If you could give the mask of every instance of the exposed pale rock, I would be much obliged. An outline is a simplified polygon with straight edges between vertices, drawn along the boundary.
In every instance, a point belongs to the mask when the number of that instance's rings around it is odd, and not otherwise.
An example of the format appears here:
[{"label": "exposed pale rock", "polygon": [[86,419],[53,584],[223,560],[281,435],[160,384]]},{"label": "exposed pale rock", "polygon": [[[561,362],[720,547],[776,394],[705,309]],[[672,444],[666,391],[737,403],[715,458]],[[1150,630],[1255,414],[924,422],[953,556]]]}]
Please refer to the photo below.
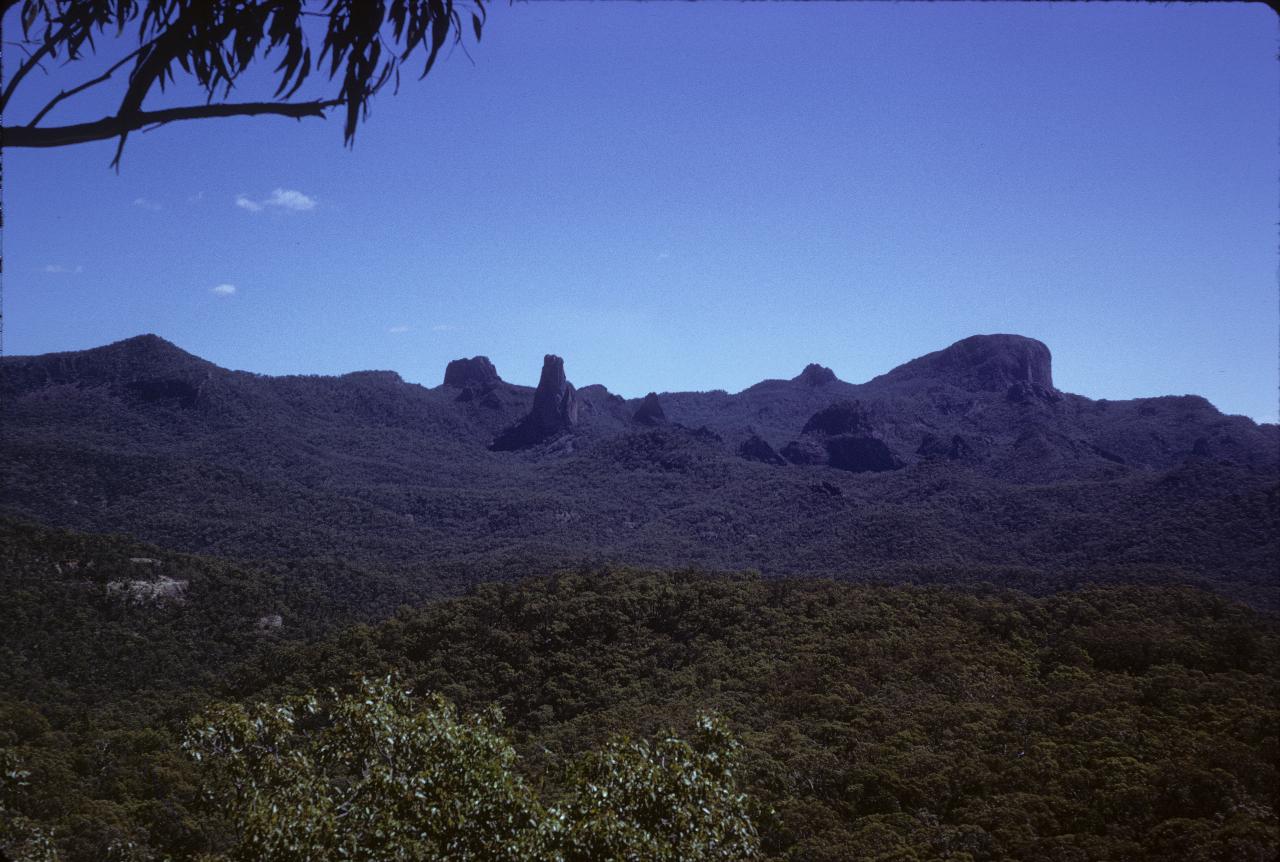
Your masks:
[{"label": "exposed pale rock", "polygon": [[109,581],[106,586],[107,596],[118,598],[133,604],[183,604],[186,599],[186,592],[189,582],[185,580],[177,580],[163,575],[153,580],[138,579]]}]

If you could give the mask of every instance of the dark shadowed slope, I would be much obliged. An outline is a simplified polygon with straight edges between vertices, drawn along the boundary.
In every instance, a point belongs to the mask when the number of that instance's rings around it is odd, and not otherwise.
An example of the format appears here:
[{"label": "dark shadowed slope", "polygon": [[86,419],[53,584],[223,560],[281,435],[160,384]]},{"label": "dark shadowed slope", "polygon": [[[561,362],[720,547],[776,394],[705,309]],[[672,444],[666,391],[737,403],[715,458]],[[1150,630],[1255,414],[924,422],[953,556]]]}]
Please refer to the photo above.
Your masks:
[{"label": "dark shadowed slope", "polygon": [[946,580],[959,568],[1043,589],[1089,577],[1207,582],[1261,604],[1277,603],[1278,429],[1220,413],[1195,395],[1107,403],[1056,390],[1048,348],[1033,339],[998,334],[969,338],[856,386],[813,364],[792,379],[764,381],[740,393],[665,393],[625,401],[598,384],[573,388],[564,362],[550,356],[538,390],[507,383],[483,356],[451,363],[440,387],[410,385],[391,372],[363,372],[336,377],[268,377],[221,369],[151,335],[77,353],[5,358],[0,365],[0,505],[7,513],[80,530],[129,533],[170,547],[220,555],[297,558],[330,555],[367,560],[448,562],[482,569],[518,555],[897,579]]}]

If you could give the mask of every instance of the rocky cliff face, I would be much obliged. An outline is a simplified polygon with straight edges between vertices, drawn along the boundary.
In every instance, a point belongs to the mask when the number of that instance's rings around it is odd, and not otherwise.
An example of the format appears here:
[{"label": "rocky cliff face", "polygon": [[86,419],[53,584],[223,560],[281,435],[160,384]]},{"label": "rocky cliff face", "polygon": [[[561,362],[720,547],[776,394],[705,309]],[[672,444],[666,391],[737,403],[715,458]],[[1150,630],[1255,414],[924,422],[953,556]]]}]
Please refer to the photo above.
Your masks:
[{"label": "rocky cliff face", "polygon": [[535,392],[533,406],[530,414],[543,428],[561,430],[578,424],[578,401],[575,388],[566,378],[562,357],[549,354],[545,356],[538,386]]},{"label": "rocky cliff face", "polygon": [[834,403],[814,414],[802,428],[801,434],[819,434],[828,436],[846,434],[866,435],[871,433],[872,427],[869,411],[857,400]]},{"label": "rocky cliff face", "polygon": [[778,454],[767,441],[755,434],[753,434],[737,447],[739,456],[747,460],[779,466],[787,465],[787,461]]},{"label": "rocky cliff face", "polygon": [[1009,391],[1014,387],[1041,397],[1052,397],[1058,394],[1052,379],[1052,358],[1048,346],[1037,340],[1017,335],[997,334],[972,336],[949,346],[906,363],[873,380],[873,384],[903,383],[911,381],[943,382],[972,391]]},{"label": "rocky cliff face", "polygon": [[858,401],[843,401],[832,404],[814,414],[803,427],[801,440],[789,443],[782,451],[782,456],[796,464],[821,464],[852,472],[875,472],[898,469],[905,463],[894,454],[887,444],[876,432],[870,411]]},{"label": "rocky cliff face", "polygon": [[496,451],[509,451],[529,447],[552,439],[577,425],[579,418],[579,402],[575,388],[566,378],[562,357],[548,354],[544,358],[544,363],[530,412],[499,435],[490,448]]},{"label": "rocky cliff face", "polygon": [[469,359],[459,359],[451,361],[446,368],[443,385],[462,389],[454,400],[464,403],[476,401],[482,406],[495,410],[501,408],[501,401],[494,392],[502,381],[491,361],[485,356],[477,356]]},{"label": "rocky cliff face", "polygon": [[443,384],[447,386],[468,387],[483,389],[500,383],[501,379],[489,358],[485,356],[478,356],[468,359],[464,358],[451,361],[446,368]]},{"label": "rocky cliff face", "polygon": [[633,421],[639,424],[653,426],[667,423],[667,418],[656,393],[650,392],[645,397],[633,416]]}]

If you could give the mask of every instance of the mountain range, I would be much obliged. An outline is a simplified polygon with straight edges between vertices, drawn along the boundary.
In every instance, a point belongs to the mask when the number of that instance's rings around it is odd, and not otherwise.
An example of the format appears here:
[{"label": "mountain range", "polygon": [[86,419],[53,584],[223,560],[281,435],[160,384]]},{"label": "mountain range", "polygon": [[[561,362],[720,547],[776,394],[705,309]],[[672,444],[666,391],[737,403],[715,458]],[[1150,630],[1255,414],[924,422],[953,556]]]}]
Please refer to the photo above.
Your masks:
[{"label": "mountain range", "polygon": [[87,532],[120,533],[180,551],[259,560],[335,558],[382,566],[441,567],[479,581],[579,563],[609,562],[897,581],[991,581],[1043,592],[1087,580],[1196,583],[1263,607],[1280,607],[1280,428],[1222,414],[1205,399],[1189,395],[1107,402],[1061,391],[1053,383],[1051,352],[1041,341],[1014,335],[975,335],[855,385],[814,363],[790,379],[765,380],[739,392],[664,392],[627,400],[599,385],[573,386],[570,363],[548,354],[537,388],[508,383],[485,356],[451,361],[436,388],[407,383],[392,371],[273,377],[220,368],[152,334],[89,350],[0,360],[0,512],[9,518]]}]

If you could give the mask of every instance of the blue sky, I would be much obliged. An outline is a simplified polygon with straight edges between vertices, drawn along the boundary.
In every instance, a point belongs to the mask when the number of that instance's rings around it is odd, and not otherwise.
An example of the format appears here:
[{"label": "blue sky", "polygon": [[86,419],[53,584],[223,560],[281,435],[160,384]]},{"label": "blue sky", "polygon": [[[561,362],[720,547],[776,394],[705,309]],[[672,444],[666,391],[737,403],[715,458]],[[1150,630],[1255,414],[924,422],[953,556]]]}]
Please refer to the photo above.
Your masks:
[{"label": "blue sky", "polygon": [[[1053,349],[1059,387],[1100,399],[1198,392],[1227,412],[1277,421],[1279,304],[1277,292],[1280,110],[1276,15],[1258,4],[780,4],[535,3],[492,8],[482,44],[451,55],[429,78],[380,95],[351,152],[342,146],[340,121],[264,119],[191,122],[132,136],[119,175],[109,170],[112,143],[4,153],[5,353],[20,354],[84,348],[151,331],[221,365],[265,373],[333,373],[387,367],[418,383],[438,385],[448,359],[486,353],[508,381],[534,384],[544,352],[564,355],[570,379],[635,397],[651,390],[743,388],[765,377],[790,377],[815,360],[855,383],[974,333],[1014,332],[1042,339]],[[38,86],[66,86],[56,73]]]}]

